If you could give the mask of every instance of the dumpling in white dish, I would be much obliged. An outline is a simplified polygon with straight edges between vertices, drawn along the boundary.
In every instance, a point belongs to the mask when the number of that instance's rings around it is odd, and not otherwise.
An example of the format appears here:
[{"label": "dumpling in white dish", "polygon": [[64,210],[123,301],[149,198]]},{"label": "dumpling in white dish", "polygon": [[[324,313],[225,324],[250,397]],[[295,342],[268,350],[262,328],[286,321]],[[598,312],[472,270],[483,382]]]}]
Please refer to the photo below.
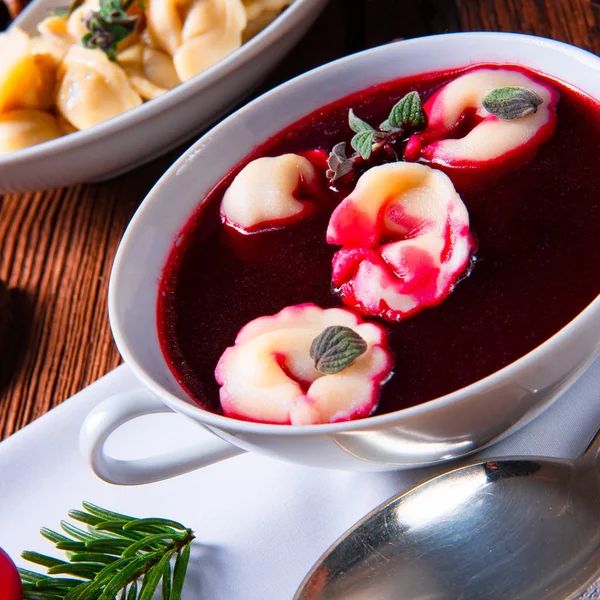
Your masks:
[{"label": "dumpling in white dish", "polygon": [[84,20],[87,14],[92,11],[99,9],[99,3],[97,0],[89,0],[78,7],[68,16],[52,15],[39,22],[37,26],[38,32],[46,39],[65,46],[68,46],[79,43],[81,39],[87,32]]},{"label": "dumpling in white dish", "polygon": [[62,133],[56,119],[49,113],[38,110],[12,110],[0,114],[0,154],[9,153],[30,146],[42,143],[60,137]]},{"label": "dumpling in white dish", "polygon": [[69,47],[39,36],[31,37],[31,52],[35,55],[45,55],[50,58],[51,58],[54,63],[56,68],[60,65]]},{"label": "dumpling in white dish", "polygon": [[92,50],[72,45],[61,66],[60,80],[56,103],[61,114],[77,129],[84,129],[114,117],[141,104],[142,100],[140,96],[132,87],[125,72],[120,66],[113,62],[100,50]]},{"label": "dumpling in white dish", "polygon": [[57,117],[57,122],[60,129],[63,135],[67,135],[78,131],[78,129],[73,126],[68,120],[64,118],[64,116],[59,113]]},{"label": "dumpling in white dish", "polygon": [[56,44],[61,45],[66,49],[70,45],[76,42],[75,40],[68,30],[68,23],[69,19],[65,17],[56,15],[52,15],[40,21],[37,25],[37,30],[43,38]]},{"label": "dumpling in white dish", "polygon": [[187,80],[216,63],[229,53],[241,46],[242,40],[242,33],[247,23],[246,11],[240,0],[195,0],[189,4],[179,3],[175,0],[152,0],[147,11],[148,28],[153,39],[162,49],[172,55],[179,78],[183,81]]},{"label": "dumpling in white dish", "polygon": [[53,106],[56,77],[56,59],[48,53],[34,53],[31,38],[19,28],[15,27],[5,33],[0,34],[0,112],[20,108],[47,109]]},{"label": "dumpling in white dish", "polygon": [[280,15],[284,8],[291,4],[293,0],[244,0],[248,21],[247,25],[242,35],[243,44],[259,33]]},{"label": "dumpling in white dish", "polygon": [[286,7],[292,4],[293,0],[243,0],[244,6],[246,10],[248,21],[252,21],[269,13],[279,13]]},{"label": "dumpling in white dish", "polygon": [[118,62],[125,71],[133,88],[147,101],[157,97],[181,83],[174,66],[172,58],[162,51],[136,44],[118,55]]}]

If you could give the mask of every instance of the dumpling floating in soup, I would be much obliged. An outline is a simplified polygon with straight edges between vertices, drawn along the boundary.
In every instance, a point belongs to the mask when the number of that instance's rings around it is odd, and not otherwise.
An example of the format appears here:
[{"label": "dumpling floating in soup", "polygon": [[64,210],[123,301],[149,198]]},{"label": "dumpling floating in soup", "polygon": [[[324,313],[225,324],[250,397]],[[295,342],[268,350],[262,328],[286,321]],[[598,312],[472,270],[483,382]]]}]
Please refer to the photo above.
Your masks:
[{"label": "dumpling floating in soup", "polygon": [[447,175],[428,166],[403,162],[372,167],[357,181],[355,189],[333,212],[327,231],[327,242],[344,246],[333,257],[333,283],[340,293],[345,304],[364,314],[399,321],[425,308],[437,305],[451,292],[458,279],[467,267],[473,247],[469,226],[468,211]]},{"label": "dumpling floating in soup", "polygon": [[387,345],[387,334],[381,326],[364,322],[350,311],[338,308],[323,309],[313,304],[286,307],[276,315],[260,317],[247,324],[239,333],[233,346],[226,349],[216,368],[215,376],[221,387],[220,394],[221,404],[226,415],[247,420],[283,424],[302,425],[343,421],[368,416],[377,405],[381,387],[391,374],[393,359]]},{"label": "dumpling floating in soup", "polygon": [[420,156],[428,162],[452,168],[481,168],[487,165],[497,168],[502,163],[521,165],[532,158],[539,146],[549,140],[556,128],[556,109],[558,94],[554,88],[519,70],[482,68],[472,70],[446,84],[425,103],[424,107],[428,120],[428,127],[423,133],[413,136],[409,141],[406,153],[407,157],[414,160]]},{"label": "dumpling floating in soup", "polygon": [[324,195],[320,187],[320,179],[314,167],[307,158],[294,154],[285,154],[277,157],[265,157],[254,160],[244,167],[235,178],[226,192],[221,205],[221,217],[223,222],[239,230],[247,233],[287,226],[310,216],[317,209],[316,200]]}]

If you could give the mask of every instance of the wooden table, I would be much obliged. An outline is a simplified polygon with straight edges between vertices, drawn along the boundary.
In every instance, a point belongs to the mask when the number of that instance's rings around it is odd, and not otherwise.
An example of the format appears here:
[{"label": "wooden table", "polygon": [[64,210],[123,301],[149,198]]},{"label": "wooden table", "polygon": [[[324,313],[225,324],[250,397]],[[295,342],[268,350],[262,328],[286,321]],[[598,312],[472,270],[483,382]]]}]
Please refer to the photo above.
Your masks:
[{"label": "wooden table", "polygon": [[[0,440],[27,424],[117,366],[121,360],[111,336],[107,315],[106,299],[110,270],[118,244],[129,220],[149,189],[183,150],[183,146],[169,155],[109,182],[29,194],[0,196],[0,277],[11,287],[12,326],[7,346],[0,360]],[[331,0],[327,9],[305,38],[263,87],[264,91],[289,78],[333,59],[398,38],[408,38],[453,31],[492,30],[530,33],[565,41],[600,54],[600,2],[579,0]]]}]

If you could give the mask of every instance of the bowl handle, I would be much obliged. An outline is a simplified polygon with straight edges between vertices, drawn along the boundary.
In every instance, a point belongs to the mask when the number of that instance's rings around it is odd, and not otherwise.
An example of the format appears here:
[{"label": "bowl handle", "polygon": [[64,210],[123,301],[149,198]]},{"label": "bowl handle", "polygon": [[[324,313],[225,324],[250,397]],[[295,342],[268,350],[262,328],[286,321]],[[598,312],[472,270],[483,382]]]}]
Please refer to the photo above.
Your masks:
[{"label": "bowl handle", "polygon": [[150,483],[177,476],[240,454],[243,450],[213,435],[208,439],[182,449],[141,459],[125,460],[115,458],[105,453],[104,446],[106,441],[111,434],[123,424],[140,416],[157,413],[167,413],[174,412],[149,391],[142,388],[113,395],[95,407],[85,419],[80,434],[80,444],[81,452],[88,461],[96,475],[110,483],[122,485],[136,485]]}]

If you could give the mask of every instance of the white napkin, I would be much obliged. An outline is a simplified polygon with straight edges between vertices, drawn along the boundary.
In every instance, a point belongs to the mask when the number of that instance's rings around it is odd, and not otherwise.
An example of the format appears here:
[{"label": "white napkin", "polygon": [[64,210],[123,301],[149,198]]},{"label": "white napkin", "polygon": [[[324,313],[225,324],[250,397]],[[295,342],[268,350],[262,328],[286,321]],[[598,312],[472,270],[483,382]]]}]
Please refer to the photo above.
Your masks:
[{"label": "white napkin", "polygon": [[[37,534],[41,526],[58,528],[60,519],[85,499],[108,508],[138,516],[162,516],[177,519],[196,531],[198,540],[192,558],[182,600],[290,600],[303,577],[320,555],[352,524],[389,497],[445,468],[375,474],[332,471],[292,465],[254,454],[246,454],[172,480],[139,487],[119,487],[106,484],[95,477],[78,453],[78,433],[84,417],[95,405],[111,394],[139,386],[130,371],[124,365],[0,444],[0,546],[15,558],[25,549],[48,553],[53,547]],[[480,456],[533,455],[574,458],[585,448],[600,423],[600,361],[595,362],[586,374],[543,415],[514,436],[483,452]],[[155,415],[139,419],[121,428],[109,441],[111,453],[124,458],[140,457],[185,443],[189,439],[208,434],[178,415]]]}]

